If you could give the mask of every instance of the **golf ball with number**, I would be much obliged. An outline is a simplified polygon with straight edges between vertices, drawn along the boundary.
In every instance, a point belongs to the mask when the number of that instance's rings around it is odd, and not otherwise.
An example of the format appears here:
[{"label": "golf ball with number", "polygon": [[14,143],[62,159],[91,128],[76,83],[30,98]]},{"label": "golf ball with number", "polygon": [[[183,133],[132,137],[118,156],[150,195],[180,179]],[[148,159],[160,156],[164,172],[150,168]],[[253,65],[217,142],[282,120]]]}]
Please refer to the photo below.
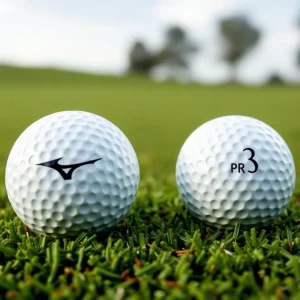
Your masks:
[{"label": "golf ball with number", "polygon": [[37,121],[27,128],[16,141],[10,153],[7,164],[5,178],[8,197],[13,208],[20,219],[30,228],[36,232],[53,236],[71,236],[84,231],[91,231],[96,232],[104,230],[116,224],[129,210],[134,200],[137,191],[139,180],[139,165],[134,149],[122,131],[109,121],[92,113],[77,111],[65,111],[52,114]]},{"label": "golf ball with number", "polygon": [[295,168],[292,154],[286,143],[276,131],[261,121],[249,117],[239,116],[225,116],[207,122],[194,131],[185,142],[179,154],[176,167],[176,178],[179,191],[184,203],[195,216],[202,221],[216,227],[233,228],[237,222],[246,227],[255,226],[262,226],[269,223],[282,213],[292,195],[295,183]]}]

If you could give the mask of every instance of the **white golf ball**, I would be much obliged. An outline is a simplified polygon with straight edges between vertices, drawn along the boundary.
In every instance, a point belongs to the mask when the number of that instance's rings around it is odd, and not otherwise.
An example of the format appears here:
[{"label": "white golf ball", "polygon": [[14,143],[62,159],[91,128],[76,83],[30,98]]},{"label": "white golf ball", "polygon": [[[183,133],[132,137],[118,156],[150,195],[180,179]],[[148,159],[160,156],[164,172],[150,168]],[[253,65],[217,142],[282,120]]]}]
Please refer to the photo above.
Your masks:
[{"label": "white golf ball", "polygon": [[204,222],[216,227],[233,228],[237,222],[246,227],[255,226],[262,226],[269,223],[275,218],[280,215],[291,197],[295,184],[295,168],[292,155],[287,145],[278,133],[269,126],[258,120],[249,117],[239,116],[225,116],[207,122],[194,131],[185,142],[179,154],[176,167],[176,178],[179,191],[184,203],[197,218]]},{"label": "white golf ball", "polygon": [[65,111],[52,114],[37,121],[27,128],[16,141],[11,151],[7,162],[5,180],[9,200],[18,217],[30,228],[39,233],[54,236],[71,236],[84,231],[98,232],[106,229],[116,224],[129,210],[134,200],[137,191],[139,180],[139,165],[134,149],[122,131],[109,121],[92,113],[77,111]]}]

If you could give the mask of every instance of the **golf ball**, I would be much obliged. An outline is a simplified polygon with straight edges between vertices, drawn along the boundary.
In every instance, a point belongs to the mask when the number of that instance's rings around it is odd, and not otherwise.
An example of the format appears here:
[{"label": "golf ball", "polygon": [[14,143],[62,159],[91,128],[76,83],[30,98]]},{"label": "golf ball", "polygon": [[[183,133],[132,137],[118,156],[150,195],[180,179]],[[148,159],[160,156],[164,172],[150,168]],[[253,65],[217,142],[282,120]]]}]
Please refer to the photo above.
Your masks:
[{"label": "golf ball", "polygon": [[246,116],[225,116],[207,122],[194,131],[185,142],[180,151],[176,167],[176,178],[179,192],[187,208],[200,220],[215,227],[222,228],[233,228],[238,221],[244,227],[256,226],[262,226],[269,223],[275,218],[280,215],[287,204],[293,192],[295,181],[295,168],[292,154],[286,143],[276,131],[261,121]]},{"label": "golf ball", "polygon": [[64,111],[49,115],[35,122],[22,133],[15,143],[11,151],[7,162],[5,180],[9,200],[18,217],[30,228],[38,233],[44,234],[56,237],[63,236],[71,236],[84,231],[98,232],[106,229],[116,224],[129,210],[134,200],[137,191],[139,180],[139,165],[134,149],[127,138],[120,129],[106,119],[91,113],[79,111]]}]

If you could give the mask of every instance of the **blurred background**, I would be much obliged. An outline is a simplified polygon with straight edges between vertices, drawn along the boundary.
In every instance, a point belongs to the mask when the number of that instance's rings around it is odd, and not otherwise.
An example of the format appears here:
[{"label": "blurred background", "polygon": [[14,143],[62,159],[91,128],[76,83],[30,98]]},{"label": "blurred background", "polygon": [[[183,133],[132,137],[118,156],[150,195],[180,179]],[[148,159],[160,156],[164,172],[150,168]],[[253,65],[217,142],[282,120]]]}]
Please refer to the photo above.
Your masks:
[{"label": "blurred background", "polygon": [[41,1],[5,0],[0,3],[0,178],[3,183],[5,164],[10,150],[15,140],[28,125],[45,115],[62,110],[86,110],[107,118],[121,128],[129,138],[138,154],[143,176],[149,172],[161,177],[175,170],[176,159],[181,146],[189,134],[200,125],[210,119],[224,115],[237,114],[255,117],[269,124],[281,134],[292,150],[296,162],[297,172],[300,159],[300,0],[273,1],[247,0],[212,0],[208,1],[188,0],[116,1],[69,1],[63,0]]}]

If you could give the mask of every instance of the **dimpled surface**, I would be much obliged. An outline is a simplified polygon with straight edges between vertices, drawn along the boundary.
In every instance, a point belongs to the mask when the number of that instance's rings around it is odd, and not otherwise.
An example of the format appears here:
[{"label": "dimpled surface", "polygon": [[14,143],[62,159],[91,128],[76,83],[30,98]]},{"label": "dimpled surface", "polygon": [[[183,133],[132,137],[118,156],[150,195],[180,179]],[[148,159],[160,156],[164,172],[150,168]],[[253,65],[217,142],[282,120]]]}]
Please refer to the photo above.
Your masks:
[{"label": "dimpled surface", "polygon": [[[240,116],[225,116],[210,121],[201,126],[190,135],[182,147],[177,161],[176,172],[176,178],[179,191],[185,204],[198,219],[216,227],[232,228],[238,222],[245,227],[256,226],[262,226],[270,222],[281,213],[291,197],[295,183],[295,169],[292,155],[288,147],[279,134],[266,124],[253,118]],[[251,155],[249,150],[242,151],[246,148],[252,148],[255,152],[254,160],[258,163],[258,170],[254,174],[247,171],[254,171],[255,166],[249,159]],[[231,163],[244,163],[245,174],[236,170],[231,172]]]},{"label": "dimpled surface", "polygon": [[[8,196],[12,206],[19,218],[30,228],[39,233],[56,236],[74,235],[83,231],[102,231],[116,224],[129,210],[134,200],[137,191],[139,180],[139,167],[135,152],[125,135],[113,124],[107,120],[94,114],[78,111],[66,111],[52,114],[35,122],[24,131],[13,146],[7,162],[5,179]],[[76,164],[98,159],[96,162],[83,165],[75,169],[70,180],[65,180],[58,171],[50,167],[37,165],[61,158],[58,163],[63,166]],[[67,173],[68,169],[63,170]]]}]

